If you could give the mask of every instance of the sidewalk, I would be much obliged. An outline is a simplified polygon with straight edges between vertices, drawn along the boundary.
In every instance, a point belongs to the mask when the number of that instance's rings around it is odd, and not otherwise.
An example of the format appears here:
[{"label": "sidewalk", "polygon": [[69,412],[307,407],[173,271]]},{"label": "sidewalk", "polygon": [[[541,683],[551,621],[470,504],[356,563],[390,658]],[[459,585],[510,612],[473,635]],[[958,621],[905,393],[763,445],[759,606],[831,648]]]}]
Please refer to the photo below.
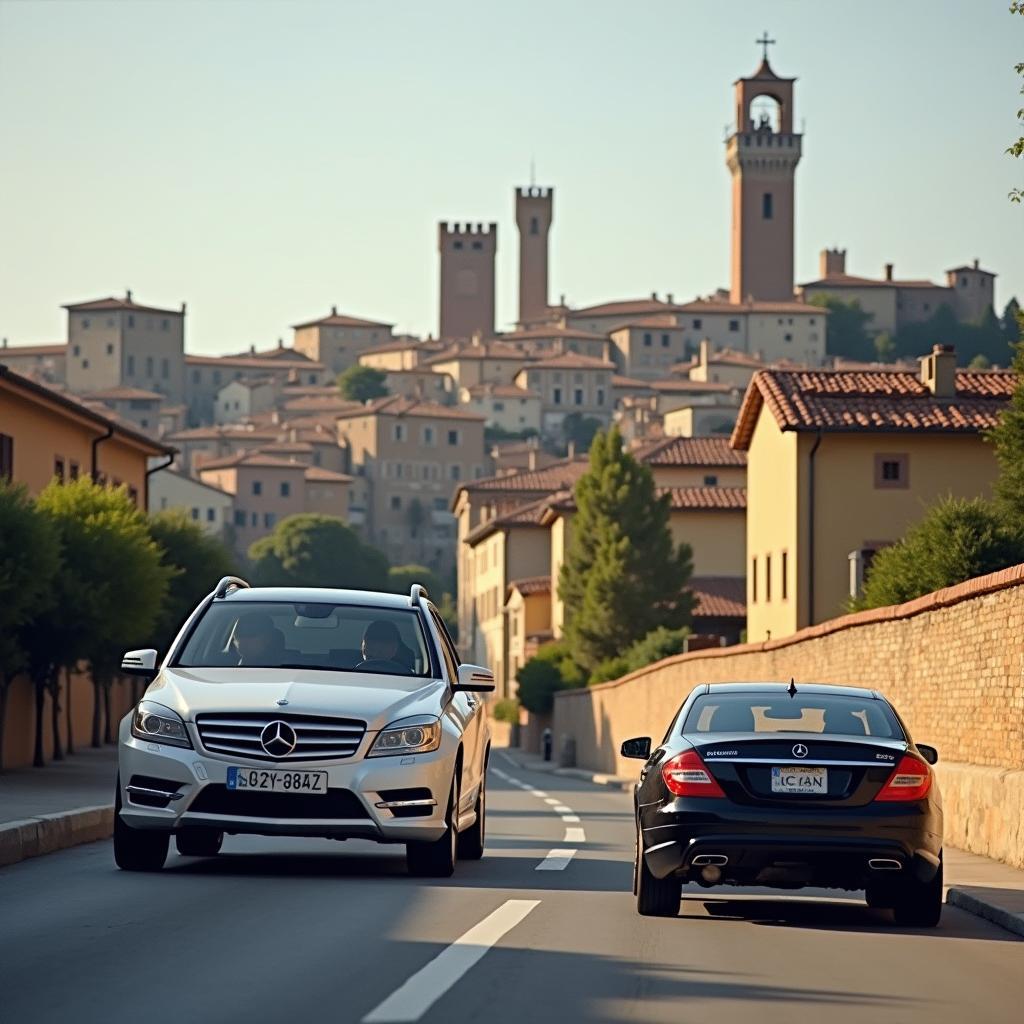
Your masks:
[{"label": "sidewalk", "polygon": [[[1024,872],[997,861],[947,846],[943,853],[947,903],[988,920],[1016,934],[1024,936]],[[574,768],[559,768],[556,762],[546,762],[540,756],[523,752],[516,748],[504,748],[504,753],[522,769],[578,779],[618,790],[631,790],[635,780]]]},{"label": "sidewalk", "polygon": [[34,856],[86,842],[107,838],[112,834],[114,787],[117,769],[117,747],[106,747],[99,750],[88,748],[63,761],[49,764],[45,768],[11,770],[0,773],[0,867]]}]

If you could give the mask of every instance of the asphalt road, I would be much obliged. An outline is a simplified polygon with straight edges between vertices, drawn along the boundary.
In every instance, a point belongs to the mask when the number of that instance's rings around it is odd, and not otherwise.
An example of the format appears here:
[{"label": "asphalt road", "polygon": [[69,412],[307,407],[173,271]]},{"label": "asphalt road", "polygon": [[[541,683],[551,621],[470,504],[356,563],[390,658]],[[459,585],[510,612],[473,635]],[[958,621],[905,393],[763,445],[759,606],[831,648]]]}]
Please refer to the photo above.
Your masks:
[{"label": "asphalt road", "polygon": [[549,1021],[783,1024],[827,1019],[830,1024],[1005,1023],[1024,1019],[1024,941],[952,907],[936,931],[903,930],[846,894],[766,894],[737,890],[688,891],[679,919],[638,918],[630,891],[633,836],[628,795],[518,769],[499,752],[491,763],[488,852],[481,862],[460,864],[452,881],[417,881],[406,876],[402,849],[364,843],[229,837],[221,856],[209,862],[172,856],[159,876],[117,872],[109,843],[95,843],[0,870],[0,1023],[11,1024],[62,1022],[274,1022],[284,1024],[410,1021],[538,1024]]}]

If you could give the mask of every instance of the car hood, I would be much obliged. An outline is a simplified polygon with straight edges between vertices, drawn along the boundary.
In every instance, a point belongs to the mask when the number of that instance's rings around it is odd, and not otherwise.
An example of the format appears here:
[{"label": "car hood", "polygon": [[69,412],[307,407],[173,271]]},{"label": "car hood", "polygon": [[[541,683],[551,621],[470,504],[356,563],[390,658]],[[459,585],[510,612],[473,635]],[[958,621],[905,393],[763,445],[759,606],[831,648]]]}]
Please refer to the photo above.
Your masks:
[{"label": "car hood", "polygon": [[394,720],[415,715],[440,715],[447,695],[447,685],[441,680],[364,673],[297,669],[233,668],[171,669],[165,668],[147,690],[145,698],[173,709],[187,721],[194,721],[196,715],[209,712],[275,712],[346,717],[366,721],[368,731],[378,730]]}]

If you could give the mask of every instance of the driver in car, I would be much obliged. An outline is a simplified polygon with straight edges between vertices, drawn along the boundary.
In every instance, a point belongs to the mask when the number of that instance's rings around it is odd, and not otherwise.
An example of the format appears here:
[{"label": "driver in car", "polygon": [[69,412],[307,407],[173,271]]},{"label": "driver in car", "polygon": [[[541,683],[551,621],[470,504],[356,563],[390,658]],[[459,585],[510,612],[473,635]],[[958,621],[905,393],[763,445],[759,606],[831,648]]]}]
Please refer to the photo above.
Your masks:
[{"label": "driver in car", "polygon": [[246,613],[239,617],[234,631],[233,644],[237,652],[239,665],[267,665],[273,656],[280,653],[278,649],[284,645],[277,642],[280,636],[270,616],[264,612],[255,611]]},{"label": "driver in car", "polygon": [[375,671],[405,673],[406,669],[396,660],[400,644],[400,635],[394,623],[384,620],[375,620],[367,626],[361,644],[362,661],[359,668]]}]

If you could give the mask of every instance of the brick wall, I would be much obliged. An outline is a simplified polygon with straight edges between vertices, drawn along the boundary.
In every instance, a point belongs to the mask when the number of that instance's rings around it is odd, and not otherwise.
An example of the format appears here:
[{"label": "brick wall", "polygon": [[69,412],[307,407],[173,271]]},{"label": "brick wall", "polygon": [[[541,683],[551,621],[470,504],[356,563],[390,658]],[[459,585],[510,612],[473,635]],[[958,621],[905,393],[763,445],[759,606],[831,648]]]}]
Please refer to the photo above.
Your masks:
[{"label": "brick wall", "polygon": [[575,739],[578,765],[597,770],[635,776],[638,764],[618,756],[620,741],[633,735],[652,735],[659,741],[686,694],[699,683],[725,681],[803,681],[871,686],[892,699],[917,740],[937,746],[947,812],[947,839],[962,847],[1024,866],[1024,830],[1020,816],[1024,787],[1024,564],[898,605],[842,617],[776,640],[671,657],[616,681],[556,696],[553,726],[557,744],[567,735]]}]

